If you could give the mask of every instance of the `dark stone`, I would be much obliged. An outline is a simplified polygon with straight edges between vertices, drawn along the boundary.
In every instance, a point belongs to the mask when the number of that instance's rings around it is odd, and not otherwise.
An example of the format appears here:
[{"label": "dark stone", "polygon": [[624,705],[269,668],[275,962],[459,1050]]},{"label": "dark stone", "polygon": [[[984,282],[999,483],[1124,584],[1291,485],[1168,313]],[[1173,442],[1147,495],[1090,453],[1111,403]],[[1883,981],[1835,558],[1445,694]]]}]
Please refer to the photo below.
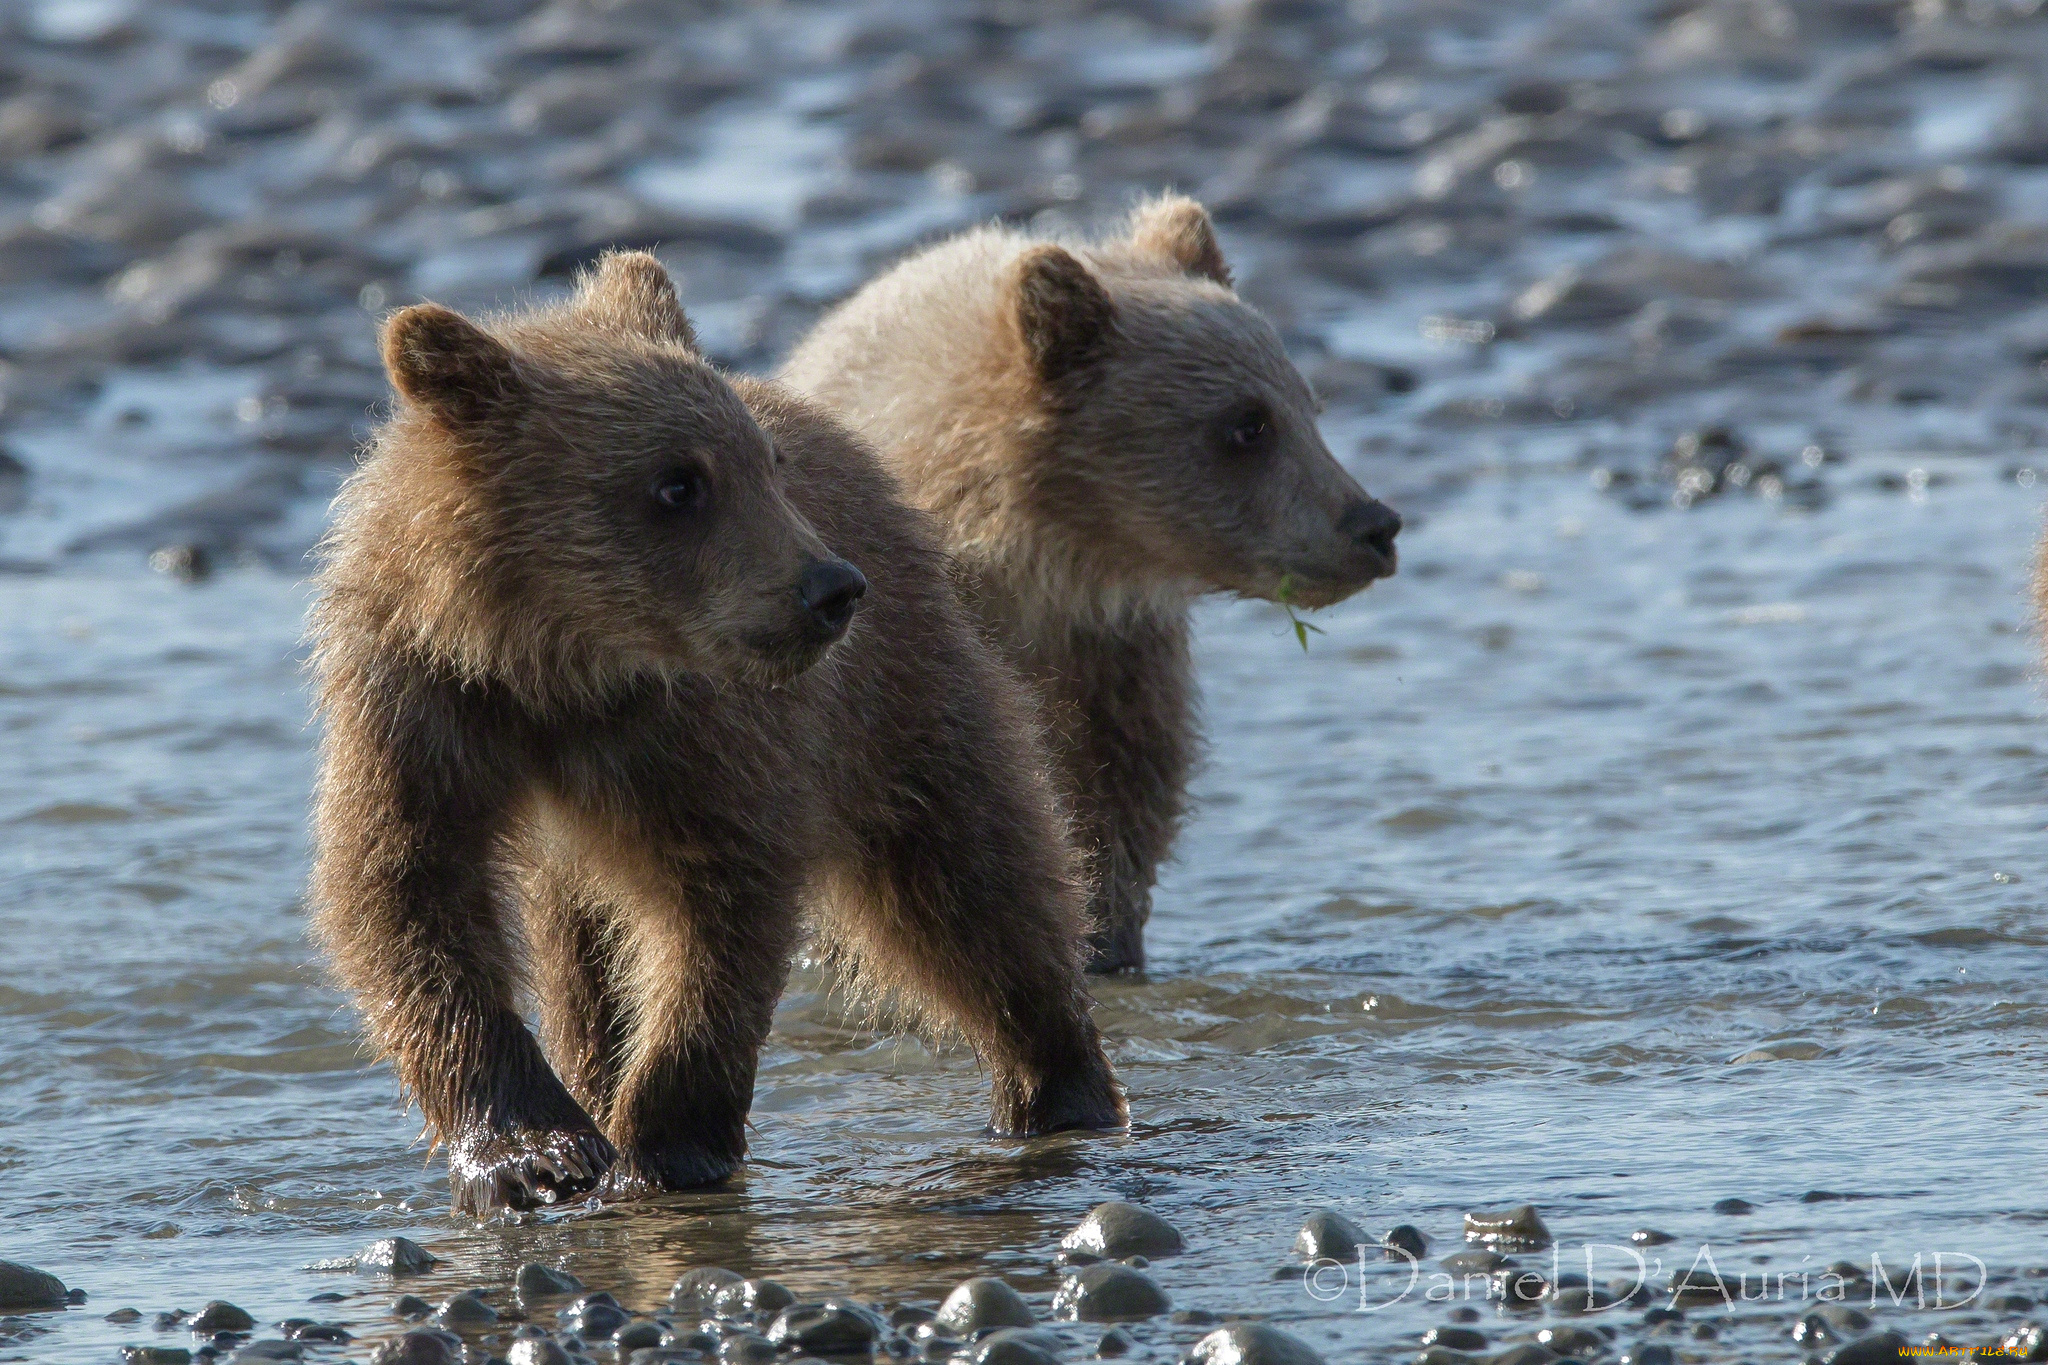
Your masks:
[{"label": "dark stone", "polygon": [[140,1310],[130,1307],[125,1307],[106,1314],[103,1320],[118,1324],[125,1324],[139,1321],[142,1316]]},{"label": "dark stone", "polygon": [[1723,1215],[1746,1215],[1754,1212],[1754,1205],[1742,1199],[1730,1197],[1716,1202],[1712,1207],[1712,1212]]},{"label": "dark stone", "polygon": [[1464,1232],[1468,1241],[1511,1250],[1538,1250],[1549,1246],[1554,1239],[1533,1205],[1525,1204],[1503,1211],[1467,1213],[1464,1217]]},{"label": "dark stone", "polygon": [[1415,1365],[1478,1365],[1482,1358],[1478,1356],[1442,1345],[1431,1345],[1423,1349],[1416,1358]]},{"label": "dark stone", "polygon": [[370,1365],[461,1365],[463,1354],[460,1338],[448,1333],[428,1330],[413,1330],[379,1344],[370,1356]]},{"label": "dark stone", "polygon": [[1474,1329],[1454,1326],[1449,1327],[1439,1326],[1430,1329],[1423,1334],[1420,1343],[1423,1347],[1438,1346],[1462,1352],[1484,1351],[1489,1343],[1484,1334]]},{"label": "dark stone", "polygon": [[1511,1308],[1533,1308],[1552,1292],[1551,1287],[1539,1272],[1523,1267],[1509,1267],[1495,1273],[1494,1280],[1498,1296],[1504,1305]]},{"label": "dark stone", "polygon": [[[720,1337],[706,1330],[684,1328],[667,1330],[661,1337],[658,1344],[666,1348],[696,1350],[707,1356],[717,1355],[721,1348]],[[757,1335],[744,1333],[737,1335]]]},{"label": "dark stone", "polygon": [[1443,1257],[1439,1264],[1452,1275],[1488,1274],[1514,1264],[1511,1259],[1494,1250],[1479,1249],[1456,1252]]},{"label": "dark stone", "polygon": [[629,1321],[630,1317],[607,1292],[581,1297],[558,1314],[562,1327],[592,1341],[605,1341]]},{"label": "dark stone", "polygon": [[1811,1349],[1839,1339],[1823,1318],[1816,1314],[1809,1313],[1801,1318],[1790,1331],[1793,1342]]},{"label": "dark stone", "polygon": [[1644,1227],[1633,1232],[1630,1237],[1631,1242],[1639,1246],[1654,1246],[1667,1244],[1675,1240],[1673,1235]]},{"label": "dark stone", "polygon": [[213,569],[212,554],[205,545],[196,543],[177,543],[157,547],[149,554],[148,563],[152,571],[190,583],[200,582],[211,576]]},{"label": "dark stone", "polygon": [[932,1319],[941,1330],[958,1337],[971,1338],[981,1329],[1001,1327],[1030,1327],[1036,1323],[1035,1315],[1021,1296],[1001,1279],[994,1277],[976,1277],[962,1282],[949,1293]]},{"label": "dark stone", "polygon": [[907,1330],[936,1320],[936,1314],[933,1310],[911,1305],[901,1305],[891,1311],[888,1317],[889,1326],[902,1330]]},{"label": "dark stone", "polygon": [[519,1267],[515,1276],[515,1287],[521,1301],[573,1296],[584,1291],[584,1284],[574,1275],[536,1263],[529,1262]]},{"label": "dark stone", "polygon": [[189,1349],[155,1346],[128,1345],[122,1348],[121,1357],[124,1365],[189,1365],[193,1354]]},{"label": "dark stone", "polygon": [[1712,1269],[1696,1267],[1674,1274],[1669,1285],[1670,1292],[1675,1301],[1682,1304],[1697,1305],[1718,1301],[1725,1304],[1738,1299],[1741,1280],[1739,1274],[1732,1283],[1727,1277]]},{"label": "dark stone", "polygon": [[445,1329],[459,1333],[480,1331],[498,1323],[498,1313],[473,1290],[449,1297],[436,1315],[436,1323]]},{"label": "dark stone", "polygon": [[356,1269],[362,1273],[401,1276],[423,1273],[439,1263],[438,1259],[418,1244],[404,1237],[395,1237],[377,1241],[360,1250],[354,1259]]},{"label": "dark stone", "polygon": [[755,1365],[773,1359],[776,1355],[776,1349],[773,1343],[759,1333],[739,1332],[728,1337],[719,1345],[717,1353],[720,1360],[739,1365]]},{"label": "dark stone", "polygon": [[[661,1325],[652,1321],[642,1320],[630,1323],[617,1329],[612,1339],[613,1349],[622,1358],[643,1348],[666,1346],[664,1340],[665,1332]],[[677,1347],[699,1353],[695,1348]]]},{"label": "dark stone", "polygon": [[1639,1343],[1632,1347],[1619,1358],[1619,1365],[1675,1365],[1676,1359],[1675,1354],[1669,1346],[1661,1343]]},{"label": "dark stone", "polygon": [[712,1310],[716,1296],[727,1287],[741,1284],[744,1278],[731,1270],[715,1267],[701,1267],[687,1271],[674,1282],[669,1295],[669,1306],[673,1311],[700,1314]]},{"label": "dark stone", "polygon": [[1310,1214],[1299,1229],[1293,1245],[1294,1254],[1303,1260],[1311,1262],[1325,1259],[1349,1262],[1356,1255],[1360,1246],[1370,1244],[1370,1238],[1361,1228],[1336,1210],[1324,1208]]},{"label": "dark stone", "polygon": [[1102,1258],[1119,1258],[1134,1255],[1154,1257],[1176,1253],[1184,1249],[1184,1241],[1178,1230],[1161,1218],[1139,1207],[1118,1200],[1097,1205],[1060,1243],[1062,1250],[1087,1254]]},{"label": "dark stone", "polygon": [[1237,1323],[1210,1333],[1197,1341],[1182,1360],[1193,1365],[1324,1365],[1322,1356],[1305,1342],[1288,1333],[1264,1323]]},{"label": "dark stone", "polygon": [[415,1295],[407,1294],[398,1297],[392,1304],[391,1316],[402,1319],[411,1320],[427,1317],[433,1313],[433,1306],[426,1300]]},{"label": "dark stone", "polygon": [[795,1295],[779,1283],[764,1279],[748,1279],[724,1285],[716,1291],[713,1300],[713,1311],[724,1318],[748,1312],[761,1316],[773,1314],[795,1303]]},{"label": "dark stone", "polygon": [[882,1333],[883,1325],[872,1312],[848,1300],[834,1299],[819,1303],[791,1305],[780,1312],[766,1333],[767,1339],[780,1349],[821,1356],[866,1354]]},{"label": "dark stone", "polygon": [[208,1303],[186,1324],[193,1333],[208,1335],[220,1332],[247,1332],[254,1328],[254,1319],[249,1313],[230,1303],[216,1300]]},{"label": "dark stone", "polygon": [[1098,1358],[1114,1358],[1126,1355],[1136,1348],[1137,1342],[1127,1331],[1120,1327],[1111,1329],[1103,1335],[1097,1345],[1096,1354]]},{"label": "dark stone", "polygon": [[983,1336],[975,1345],[968,1359],[971,1365],[1056,1365],[1060,1344],[1058,1337],[1041,1329],[1025,1328],[1002,1328]]},{"label": "dark stone", "polygon": [[1999,1346],[2005,1358],[2031,1362],[2048,1361],[2048,1329],[2036,1324],[2026,1323],[2000,1339]]},{"label": "dark stone", "polygon": [[1504,1351],[1492,1358],[1490,1365],[1548,1365],[1560,1359],[1556,1354],[1542,1346],[1530,1343],[1525,1343]]},{"label": "dark stone", "polygon": [[1597,1312],[1614,1306],[1616,1300],[1604,1291],[1588,1287],[1569,1287],[1556,1290],[1552,1302],[1553,1311],[1563,1314],[1576,1315]]},{"label": "dark stone", "polygon": [[1905,1338],[1897,1332],[1886,1331],[1859,1338],[1839,1348],[1827,1357],[1827,1365],[1890,1365],[1905,1358],[1904,1351],[1907,1344]]},{"label": "dark stone", "polygon": [[1423,1233],[1413,1225],[1403,1224],[1391,1228],[1382,1238],[1380,1242],[1389,1259],[1420,1260],[1427,1254],[1427,1240]]},{"label": "dark stone", "polygon": [[1576,1325],[1560,1325],[1540,1329],[1536,1335],[1536,1343],[1561,1356],[1582,1358],[1607,1351],[1608,1339],[1599,1333]]},{"label": "dark stone", "polygon": [[546,1336],[523,1337],[515,1341],[506,1353],[507,1365],[572,1365],[571,1358],[561,1345]]},{"label": "dark stone", "polygon": [[1171,1306],[1166,1294],[1147,1274],[1117,1262],[1105,1262],[1084,1268],[1065,1280],[1056,1293],[1052,1304],[1054,1316],[1080,1321],[1100,1322],[1144,1318],[1168,1311]]},{"label": "dark stone", "polygon": [[270,1361],[296,1361],[302,1358],[306,1348],[299,1343],[287,1340],[270,1339],[251,1342],[237,1350],[230,1359],[230,1365],[255,1365],[259,1362]]}]

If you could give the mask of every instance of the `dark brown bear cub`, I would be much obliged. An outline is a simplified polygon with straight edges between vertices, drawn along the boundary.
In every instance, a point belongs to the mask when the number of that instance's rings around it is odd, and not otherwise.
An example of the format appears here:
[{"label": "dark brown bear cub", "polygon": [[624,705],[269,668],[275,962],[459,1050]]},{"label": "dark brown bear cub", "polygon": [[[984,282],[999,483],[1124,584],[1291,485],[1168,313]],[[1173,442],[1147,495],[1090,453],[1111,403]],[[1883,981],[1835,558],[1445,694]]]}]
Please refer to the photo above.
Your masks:
[{"label": "dark brown bear cub", "polygon": [[[667,276],[649,255],[611,256],[568,304],[480,326],[430,304],[399,312],[383,334],[398,409],[338,501],[311,627],[324,734],[312,893],[317,933],[371,1033],[449,1154],[457,1210],[543,1204],[591,1190],[621,1195],[717,1182],[740,1163],[758,1056],[805,911],[861,988],[895,998],[931,1029],[965,1037],[993,1077],[993,1131],[1010,1135],[1124,1124],[1126,1108],[1090,1017],[1078,959],[1086,904],[1018,683],[985,648],[955,602],[933,532],[897,500],[873,456],[831,419],[775,385],[718,375],[701,358]],[[521,989],[535,994],[553,1066],[521,1021]]]}]

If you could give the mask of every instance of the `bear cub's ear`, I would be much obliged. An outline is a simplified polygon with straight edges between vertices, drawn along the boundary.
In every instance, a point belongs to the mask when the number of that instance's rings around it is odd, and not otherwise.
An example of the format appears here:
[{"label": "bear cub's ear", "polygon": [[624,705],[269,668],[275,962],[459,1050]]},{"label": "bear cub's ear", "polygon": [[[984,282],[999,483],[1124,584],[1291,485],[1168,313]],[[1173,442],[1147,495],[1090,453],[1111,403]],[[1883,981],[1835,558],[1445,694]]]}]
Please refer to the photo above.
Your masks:
[{"label": "bear cub's ear", "polygon": [[591,324],[628,336],[698,351],[698,343],[668,272],[650,252],[609,252],[581,282],[580,310]]},{"label": "bear cub's ear", "polygon": [[452,310],[430,302],[402,309],[388,320],[382,334],[382,357],[392,381],[404,398],[457,425],[481,423],[519,400],[523,389],[510,348]]},{"label": "bear cub's ear", "polygon": [[1036,245],[1022,254],[1012,268],[1011,288],[1014,296],[1014,315],[1024,346],[1041,378],[1049,382],[1066,379],[1106,356],[1115,324],[1116,306],[1105,288],[1084,263],[1059,245]]},{"label": "bear cub's ear", "polygon": [[1131,222],[1131,242],[1141,251],[1170,260],[1187,273],[1203,277],[1229,288],[1233,282],[1207,210],[1195,200],[1179,195],[1169,195],[1143,204],[1134,212]]}]

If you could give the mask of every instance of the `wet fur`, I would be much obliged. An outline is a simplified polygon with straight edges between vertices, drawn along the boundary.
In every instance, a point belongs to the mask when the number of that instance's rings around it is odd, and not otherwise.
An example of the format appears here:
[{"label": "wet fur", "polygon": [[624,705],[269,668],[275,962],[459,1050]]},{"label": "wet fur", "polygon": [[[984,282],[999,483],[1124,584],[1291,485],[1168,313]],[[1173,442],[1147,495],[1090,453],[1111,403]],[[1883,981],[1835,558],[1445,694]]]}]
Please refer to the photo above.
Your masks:
[{"label": "wet fur", "polygon": [[[394,321],[386,349],[404,399],[338,500],[311,624],[323,735],[312,896],[315,932],[375,1042],[450,1153],[457,1208],[548,1202],[599,1185],[620,1194],[721,1180],[741,1162],[758,1054],[808,910],[837,953],[920,1024],[967,1039],[991,1075],[997,1133],[1122,1124],[1124,1106],[1089,1014],[1078,961],[1084,896],[1021,688],[970,627],[925,519],[902,506],[871,454],[817,409],[774,385],[710,373],[651,257],[613,257],[572,303],[484,328],[500,355],[432,315]],[[762,521],[755,560],[708,548],[704,582],[678,580],[673,601],[649,589],[679,556],[649,553],[591,492],[618,463],[672,443],[723,458],[764,438],[786,463],[777,488],[744,493]],[[847,635],[807,667],[732,651],[723,635],[782,609],[779,553],[828,546],[865,569],[871,585]],[[520,994],[537,998],[547,1054],[520,1021]],[[769,479],[766,455],[730,480]]]}]

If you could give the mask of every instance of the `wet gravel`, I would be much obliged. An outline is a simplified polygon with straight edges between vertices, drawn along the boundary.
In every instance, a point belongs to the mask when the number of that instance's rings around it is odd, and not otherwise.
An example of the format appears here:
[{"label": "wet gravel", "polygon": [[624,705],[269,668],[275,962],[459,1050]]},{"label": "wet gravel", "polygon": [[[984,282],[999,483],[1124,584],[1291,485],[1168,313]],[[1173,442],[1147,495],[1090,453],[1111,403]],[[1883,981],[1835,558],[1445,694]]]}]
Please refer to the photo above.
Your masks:
[{"label": "wet gravel", "polygon": [[[155,1332],[193,1345],[141,1342],[121,1348],[127,1365],[185,1365],[192,1361],[337,1360],[345,1348],[374,1365],[481,1365],[575,1365],[589,1359],[651,1365],[710,1360],[967,1361],[975,1365],[1042,1365],[1079,1357],[1177,1360],[1186,1365],[1322,1365],[1326,1352],[1260,1314],[1175,1312],[1141,1256],[1066,1270],[1041,1319],[1031,1300],[994,1276],[963,1280],[940,1304],[762,1292],[773,1285],[718,1267],[692,1267],[659,1299],[644,1307],[603,1290],[581,1293],[577,1276],[536,1262],[518,1267],[509,1286],[472,1287],[449,1295],[430,1325],[352,1331],[302,1316],[267,1325],[225,1300],[159,1315]],[[1452,1321],[1428,1327],[1415,1338],[1416,1365],[1552,1365],[1567,1360],[1634,1365],[1676,1365],[1719,1347],[1756,1358],[1805,1356],[1828,1365],[1887,1365],[1923,1353],[2025,1361],[2048,1359],[2048,1333],[2031,1321],[2000,1328],[1997,1318],[2037,1306],[2023,1293],[1986,1294],[1993,1282],[2015,1283],[2009,1272],[1946,1280],[1917,1264],[1894,1274],[1844,1261],[1817,1272],[1805,1267],[1724,1271],[1709,1259],[1666,1276],[1638,1269],[1602,1291],[1555,1260],[1525,1264],[1490,1253],[1499,1267],[1477,1302],[1464,1294],[1425,1295]],[[1470,1276],[1470,1253],[1452,1252],[1426,1271],[1444,1282]],[[1310,1295],[1341,1261],[1319,1257],[1301,1274]],[[1478,1241],[1501,1215],[1467,1214],[1468,1240]],[[386,1319],[417,1318],[424,1301],[404,1294]],[[377,1292],[322,1294],[327,1302],[375,1304]],[[1526,1224],[1541,1214],[1526,1205],[1509,1211],[1507,1221]],[[1373,1279],[1364,1260],[1355,1263],[1369,1305]],[[1080,1325],[1107,1319],[1121,1324],[1091,1337]],[[133,1309],[107,1315],[110,1322],[137,1322]],[[1325,1209],[1308,1226],[1327,1229],[1332,1221]],[[756,1286],[750,1295],[704,1290]],[[1968,1295],[1960,1310],[1937,1301]]]},{"label": "wet gravel", "polygon": [[[1362,453],[1429,459],[1451,443],[1504,459],[1578,463],[1631,502],[1824,498],[1834,465],[1871,451],[2026,452],[2048,431],[2048,103],[2048,30],[2030,0],[1564,0],[1506,7],[1453,0],[1031,6],[1008,3],[711,5],[531,3],[292,5],[23,0],[0,15],[0,428],[20,512],[1,543],[19,572],[71,553],[166,554],[163,570],[198,577],[222,557],[295,563],[318,521],[291,511],[327,492],[381,396],[370,318],[421,296],[478,307],[553,288],[609,244],[656,246],[682,277],[701,337],[728,364],[767,369],[819,310],[916,242],[991,216],[1048,225],[1100,222],[1143,190],[1176,184],[1213,205],[1245,292],[1270,311]],[[153,488],[93,499],[123,473],[64,438],[83,421],[95,448],[113,442],[176,468]]]}]

